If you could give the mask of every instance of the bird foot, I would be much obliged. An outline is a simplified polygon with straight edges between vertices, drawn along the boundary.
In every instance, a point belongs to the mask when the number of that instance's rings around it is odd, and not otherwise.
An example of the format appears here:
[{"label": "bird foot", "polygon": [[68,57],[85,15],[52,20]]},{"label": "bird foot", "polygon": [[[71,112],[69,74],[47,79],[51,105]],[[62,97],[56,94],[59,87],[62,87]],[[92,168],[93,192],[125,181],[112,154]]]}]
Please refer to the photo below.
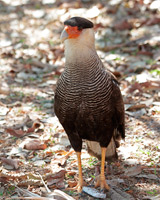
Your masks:
[{"label": "bird foot", "polygon": [[105,190],[110,190],[110,188],[107,183],[105,179],[105,176],[104,178],[100,176],[98,176],[97,179],[95,186],[95,188],[96,188],[100,186],[101,190],[107,189]]},{"label": "bird foot", "polygon": [[82,185],[78,183],[78,184],[72,189],[77,190],[78,193],[81,193],[82,191],[83,185]]},{"label": "bird foot", "polygon": [[79,183],[74,187],[73,186],[73,190],[77,190],[78,193],[81,193],[82,191],[83,186],[86,186],[87,185],[86,182],[83,181],[81,184],[81,182],[77,182]]}]

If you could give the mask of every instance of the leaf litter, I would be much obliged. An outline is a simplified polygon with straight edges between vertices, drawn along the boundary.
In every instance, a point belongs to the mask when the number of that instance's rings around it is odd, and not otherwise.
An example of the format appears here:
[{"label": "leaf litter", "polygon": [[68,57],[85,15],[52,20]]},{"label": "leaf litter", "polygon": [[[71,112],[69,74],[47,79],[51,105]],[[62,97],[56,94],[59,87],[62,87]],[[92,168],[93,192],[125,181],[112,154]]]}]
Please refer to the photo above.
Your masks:
[{"label": "leaf litter", "polygon": [[82,152],[83,175],[87,185],[87,193],[82,193],[80,197],[73,188],[77,185],[78,175],[77,158],[66,136],[53,111],[54,93],[56,82],[64,69],[64,48],[59,39],[63,26],[63,21],[72,16],[79,15],[90,19],[95,23],[96,39],[96,47],[103,62],[118,78],[123,96],[126,110],[126,138],[118,150],[119,160],[106,165],[106,177],[111,188],[110,192],[104,193],[107,199],[158,199],[160,194],[159,180],[160,176],[160,148],[159,144],[160,138],[160,81],[160,65],[159,48],[160,44],[159,29],[160,9],[158,0],[140,1],[133,0],[119,1],[110,0],[106,1],[48,1],[50,0],[22,2],[18,0],[14,1],[0,1],[0,27],[1,31],[0,52],[0,149],[0,198],[11,199],[21,198],[40,199],[87,199],[100,198],[96,194],[101,195],[100,191],[94,189],[93,184],[95,177],[98,173],[100,164],[95,158],[88,156],[85,146]]}]

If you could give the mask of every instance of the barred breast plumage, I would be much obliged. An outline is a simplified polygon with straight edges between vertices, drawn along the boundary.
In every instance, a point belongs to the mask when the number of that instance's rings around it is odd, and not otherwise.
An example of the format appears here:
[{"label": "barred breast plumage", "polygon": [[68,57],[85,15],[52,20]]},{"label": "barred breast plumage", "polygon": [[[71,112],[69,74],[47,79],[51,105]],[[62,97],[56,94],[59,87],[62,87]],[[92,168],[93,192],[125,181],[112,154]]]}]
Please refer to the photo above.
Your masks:
[{"label": "barred breast plumage", "polygon": [[[97,54],[94,54],[89,57],[85,58],[79,62],[77,59],[76,62],[66,62],[65,70],[58,81],[55,96],[55,112],[60,121],[67,133],[71,142],[72,146],[74,147],[72,140],[78,142],[74,139],[75,135],[75,131],[78,135],[80,140],[85,139],[90,140],[87,142],[89,149],[89,153],[95,156],[100,157],[101,152],[99,144],[94,143],[94,149],[92,146],[92,142],[88,142],[91,141],[95,141],[103,145],[108,145],[112,141],[112,146],[108,153],[107,151],[106,157],[117,157],[115,149],[116,148],[114,140],[110,140],[113,136],[114,139],[118,138],[114,136],[115,135],[106,132],[113,132],[112,128],[113,129],[117,129],[117,121],[115,113],[115,102],[114,96],[118,97],[117,103],[122,101],[122,99],[119,88],[118,83],[115,78],[110,72],[105,70],[101,61]],[[79,151],[81,148],[81,143],[78,149]],[[121,110],[123,113],[123,105]],[[113,93],[118,92],[117,95]],[[118,131],[118,136],[120,135]]]}]

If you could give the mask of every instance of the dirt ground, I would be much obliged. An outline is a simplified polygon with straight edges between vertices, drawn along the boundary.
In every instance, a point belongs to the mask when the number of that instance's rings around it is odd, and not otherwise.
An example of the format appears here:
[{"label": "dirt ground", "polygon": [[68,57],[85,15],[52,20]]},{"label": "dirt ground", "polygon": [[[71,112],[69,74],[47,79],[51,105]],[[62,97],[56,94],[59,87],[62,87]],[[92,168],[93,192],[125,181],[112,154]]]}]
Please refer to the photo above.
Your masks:
[{"label": "dirt ground", "polygon": [[59,39],[63,27],[63,22],[67,19],[74,16],[81,16],[89,19],[95,24],[96,42],[96,49],[105,66],[114,73],[119,81],[125,105],[126,131],[126,137],[118,150],[119,159],[110,163],[106,163],[106,179],[112,190],[105,193],[104,199],[118,200],[131,199],[160,200],[160,47],[160,5],[158,0],[103,0],[99,1],[83,0],[71,1],[59,0],[0,0],[0,150],[0,199],[45,199],[90,199],[99,199],[101,195],[100,190],[94,190],[95,177],[99,174],[100,161],[88,154],[85,144],[82,153],[82,160],[83,176],[87,186],[80,196],[73,188],[77,185],[78,177],[77,158],[62,127],[55,116],[53,107],[55,86],[59,76],[63,72],[65,63],[64,54],[64,46]]}]

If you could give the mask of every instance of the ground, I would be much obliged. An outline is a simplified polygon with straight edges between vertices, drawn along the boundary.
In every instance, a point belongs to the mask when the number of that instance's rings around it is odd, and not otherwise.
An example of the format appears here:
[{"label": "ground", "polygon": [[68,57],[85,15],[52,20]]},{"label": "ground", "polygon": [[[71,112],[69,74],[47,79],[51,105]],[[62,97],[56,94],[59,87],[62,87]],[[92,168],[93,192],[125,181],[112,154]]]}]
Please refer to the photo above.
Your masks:
[{"label": "ground", "polygon": [[111,188],[102,199],[147,199],[151,200],[160,199],[160,78],[160,38],[159,34],[160,26],[160,6],[157,0],[119,0],[99,1],[83,0],[79,1],[63,0],[58,1],[54,0],[22,0],[1,0],[0,5],[0,120],[0,199],[12,199],[30,197],[30,199],[49,199],[51,194],[56,199],[99,199],[101,194],[99,189],[95,191],[93,185],[95,180],[95,176],[99,174],[100,162],[95,158],[88,155],[85,144],[82,153],[82,163],[84,180],[89,187],[79,196],[74,188],[78,179],[77,158],[71,146],[63,129],[55,116],[53,107],[56,82],[64,69],[64,47],[59,38],[63,27],[63,22],[71,16],[82,16],[88,18],[95,24],[94,28],[96,33],[96,49],[105,66],[115,74],[119,81],[125,105],[126,135],[125,141],[121,141],[121,146],[118,150],[119,159],[110,163],[106,163],[106,178]]}]

